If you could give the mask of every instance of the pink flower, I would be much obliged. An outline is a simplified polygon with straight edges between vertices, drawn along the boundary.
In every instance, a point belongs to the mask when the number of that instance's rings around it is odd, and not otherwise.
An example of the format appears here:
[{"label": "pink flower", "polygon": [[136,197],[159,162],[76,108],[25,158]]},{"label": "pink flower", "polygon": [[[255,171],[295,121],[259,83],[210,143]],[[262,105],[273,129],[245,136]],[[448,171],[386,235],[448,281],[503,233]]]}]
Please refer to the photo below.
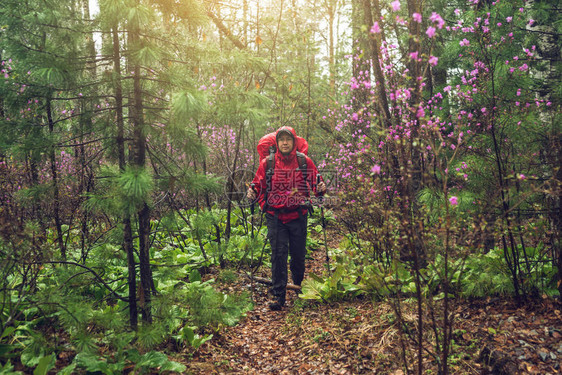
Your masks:
[{"label": "pink flower", "polygon": [[433,66],[436,66],[438,63],[438,57],[432,56],[431,55],[428,61],[429,64]]},{"label": "pink flower", "polygon": [[532,26],[535,22],[535,20],[531,19],[529,21],[529,26]]},{"label": "pink flower", "polygon": [[375,22],[372,27],[370,31],[372,33],[380,33],[381,31],[381,30],[379,26],[378,22]]},{"label": "pink flower", "polygon": [[409,55],[410,58],[414,60],[418,59],[418,56],[419,52],[417,51],[413,52],[412,51]]},{"label": "pink flower", "polygon": [[371,169],[371,172],[374,174],[380,174],[381,170],[381,167],[379,165],[375,164]]},{"label": "pink flower", "polygon": [[458,198],[455,196],[451,196],[449,199],[450,204],[454,206],[458,204]]},{"label": "pink flower", "polygon": [[517,178],[520,180],[525,180],[526,178],[526,176],[525,175],[521,173],[522,174],[517,174]]},{"label": "pink flower", "polygon": [[420,23],[422,22],[422,18],[421,14],[417,13],[413,13],[412,17],[414,21]]},{"label": "pink flower", "polygon": [[514,17],[509,16],[511,17],[507,17],[506,20],[509,24],[512,20],[513,18]]},{"label": "pink flower", "polygon": [[460,46],[466,46],[470,45],[470,43],[465,37],[463,40],[459,42]]},{"label": "pink flower", "polygon": [[434,34],[435,36],[436,29],[433,27],[431,26],[427,28],[426,34],[427,34],[429,38],[433,38]]},{"label": "pink flower", "polygon": [[434,11],[430,17],[430,20],[437,23],[437,27],[441,30],[445,23],[441,16],[435,12]]},{"label": "pink flower", "polygon": [[400,10],[400,2],[397,0],[396,0],[391,3],[391,5],[394,12],[395,10],[395,12]]}]

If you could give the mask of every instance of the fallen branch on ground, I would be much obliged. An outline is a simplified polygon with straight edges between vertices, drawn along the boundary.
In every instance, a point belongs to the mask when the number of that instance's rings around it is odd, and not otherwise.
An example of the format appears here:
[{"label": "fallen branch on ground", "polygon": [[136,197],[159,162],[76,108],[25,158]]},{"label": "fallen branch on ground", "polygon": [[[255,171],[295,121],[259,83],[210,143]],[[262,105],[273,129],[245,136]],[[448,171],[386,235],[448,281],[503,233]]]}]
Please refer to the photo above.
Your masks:
[{"label": "fallen branch on ground", "polygon": [[[268,285],[272,285],[272,281],[269,279],[261,277],[255,276],[253,276],[254,281]],[[287,289],[292,290],[301,290],[301,286],[296,285],[288,283],[286,287]],[[253,277],[247,274],[246,275],[250,280]]]}]

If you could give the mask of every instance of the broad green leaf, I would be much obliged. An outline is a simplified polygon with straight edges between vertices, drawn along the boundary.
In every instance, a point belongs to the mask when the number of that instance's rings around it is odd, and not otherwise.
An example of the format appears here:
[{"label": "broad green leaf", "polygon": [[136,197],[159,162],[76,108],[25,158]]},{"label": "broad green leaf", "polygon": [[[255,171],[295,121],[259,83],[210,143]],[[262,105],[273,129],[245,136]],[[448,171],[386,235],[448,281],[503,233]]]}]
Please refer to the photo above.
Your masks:
[{"label": "broad green leaf", "polygon": [[34,370],[33,375],[43,375],[47,374],[47,372],[55,366],[56,355],[53,352],[53,354],[46,356],[42,357],[39,361],[39,363],[35,369]]}]

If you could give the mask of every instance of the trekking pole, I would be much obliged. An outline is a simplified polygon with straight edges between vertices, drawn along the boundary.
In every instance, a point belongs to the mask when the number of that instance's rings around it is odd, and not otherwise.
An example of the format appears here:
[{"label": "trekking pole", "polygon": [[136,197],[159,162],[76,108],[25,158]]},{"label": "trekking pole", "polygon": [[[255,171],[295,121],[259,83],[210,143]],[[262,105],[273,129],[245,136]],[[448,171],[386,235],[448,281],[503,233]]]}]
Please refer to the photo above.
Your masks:
[{"label": "trekking pole", "polygon": [[[251,217],[251,238],[253,241],[254,237],[254,220],[255,204],[255,200],[252,200],[250,207]],[[251,183],[251,188],[255,193],[255,184],[253,183]]]},{"label": "trekking pole", "polygon": [[[321,217],[323,232],[324,241],[326,253],[326,260],[328,273],[330,276],[331,272],[330,261],[329,256],[329,252],[327,242],[326,227],[326,223],[324,214],[323,199],[323,195],[319,195],[319,203],[321,215]],[[317,174],[317,186],[321,181],[321,174]]]},{"label": "trekking pole", "polygon": [[[252,199],[251,206],[250,204],[251,222],[251,246],[250,250],[251,260],[250,264],[251,280],[252,299],[253,299],[255,295],[254,274],[254,264],[253,266],[254,258],[254,221],[255,203],[255,199]],[[255,193],[255,184],[251,182],[251,188]]]}]

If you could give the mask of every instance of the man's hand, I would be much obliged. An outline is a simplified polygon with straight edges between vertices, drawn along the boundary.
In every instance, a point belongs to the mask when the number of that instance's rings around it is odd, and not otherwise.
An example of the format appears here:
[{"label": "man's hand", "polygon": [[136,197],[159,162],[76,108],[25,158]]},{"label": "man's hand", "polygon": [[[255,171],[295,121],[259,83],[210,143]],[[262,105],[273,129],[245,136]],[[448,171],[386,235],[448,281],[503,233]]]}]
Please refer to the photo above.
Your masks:
[{"label": "man's hand", "polygon": [[316,190],[318,194],[323,194],[325,193],[327,189],[326,185],[324,181],[321,181],[317,186]]},{"label": "man's hand", "polygon": [[255,200],[257,196],[255,190],[251,188],[249,188],[247,192],[247,196],[248,200],[253,201]]}]

